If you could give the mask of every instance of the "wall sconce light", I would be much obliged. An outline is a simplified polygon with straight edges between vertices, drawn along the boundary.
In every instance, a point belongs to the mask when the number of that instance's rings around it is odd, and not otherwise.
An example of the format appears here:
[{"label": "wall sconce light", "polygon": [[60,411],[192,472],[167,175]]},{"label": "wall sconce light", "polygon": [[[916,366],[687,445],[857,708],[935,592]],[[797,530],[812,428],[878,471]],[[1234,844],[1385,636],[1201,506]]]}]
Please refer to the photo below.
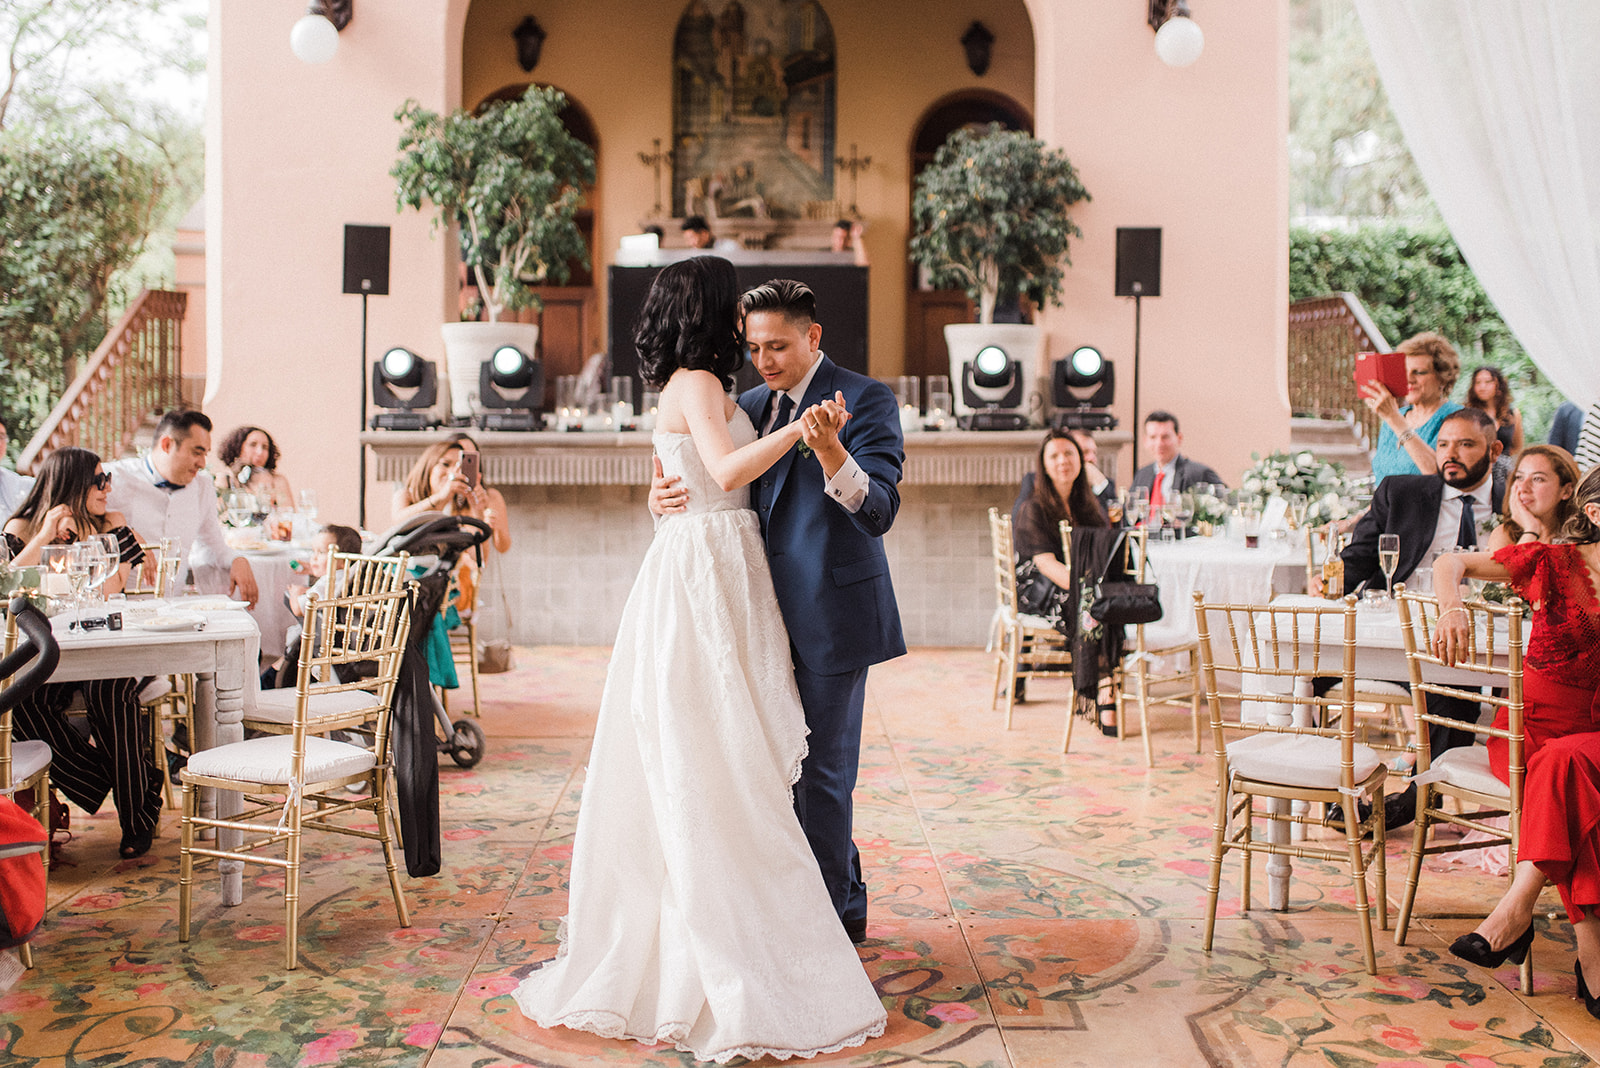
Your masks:
[{"label": "wall sconce light", "polygon": [[291,29],[290,43],[293,54],[303,62],[310,65],[326,63],[334,57],[338,46],[338,34],[350,23],[353,13],[353,0],[310,0],[306,15],[297,21]]},{"label": "wall sconce light", "polygon": [[966,55],[967,64],[975,76],[983,76],[989,68],[992,56],[992,47],[995,40],[994,34],[980,22],[974,20],[960,40]]},{"label": "wall sconce light", "polygon": [[528,15],[514,29],[512,35],[515,40],[519,65],[524,72],[531,73],[538,64],[547,33],[532,15]]},{"label": "wall sconce light", "polygon": [[1191,18],[1187,0],[1148,0],[1148,24],[1156,31],[1155,49],[1159,58],[1169,66],[1182,67],[1192,64],[1200,57],[1204,46],[1204,33]]}]

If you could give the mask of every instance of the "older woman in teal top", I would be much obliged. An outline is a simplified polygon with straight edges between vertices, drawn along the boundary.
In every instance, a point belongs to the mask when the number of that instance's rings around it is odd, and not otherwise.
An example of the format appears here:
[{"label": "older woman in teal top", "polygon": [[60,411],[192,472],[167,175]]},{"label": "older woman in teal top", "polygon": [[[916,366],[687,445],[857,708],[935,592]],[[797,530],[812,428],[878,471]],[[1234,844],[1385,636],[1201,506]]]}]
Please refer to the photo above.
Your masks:
[{"label": "older woman in teal top", "polygon": [[1406,355],[1408,389],[1403,405],[1381,383],[1373,382],[1361,388],[1364,402],[1383,420],[1371,465],[1376,483],[1391,474],[1438,473],[1433,446],[1443,420],[1462,406],[1447,399],[1460,373],[1460,360],[1449,341],[1434,332],[1423,332],[1408,339],[1396,349]]}]

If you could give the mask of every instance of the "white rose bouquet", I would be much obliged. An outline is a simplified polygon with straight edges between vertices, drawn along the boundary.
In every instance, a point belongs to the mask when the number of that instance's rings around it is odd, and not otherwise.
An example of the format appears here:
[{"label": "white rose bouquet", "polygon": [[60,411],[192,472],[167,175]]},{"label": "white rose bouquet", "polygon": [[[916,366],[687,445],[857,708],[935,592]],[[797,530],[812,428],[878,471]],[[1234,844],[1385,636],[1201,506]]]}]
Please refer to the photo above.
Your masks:
[{"label": "white rose bouquet", "polygon": [[1293,452],[1279,450],[1264,456],[1252,452],[1253,465],[1245,471],[1241,484],[1242,493],[1264,501],[1272,496],[1304,495],[1308,500],[1307,523],[1317,524],[1347,518],[1355,509],[1343,465],[1317,459],[1309,450]]}]

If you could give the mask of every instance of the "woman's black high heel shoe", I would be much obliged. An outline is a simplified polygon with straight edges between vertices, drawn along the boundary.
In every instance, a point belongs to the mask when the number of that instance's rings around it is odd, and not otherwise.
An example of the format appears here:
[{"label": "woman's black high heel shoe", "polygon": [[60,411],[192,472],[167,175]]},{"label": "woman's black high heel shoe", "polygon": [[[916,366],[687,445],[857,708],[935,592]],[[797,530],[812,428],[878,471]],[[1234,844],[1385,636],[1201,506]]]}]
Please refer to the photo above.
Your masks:
[{"label": "woman's black high heel shoe", "polygon": [[1534,930],[1532,922],[1518,938],[1501,950],[1493,950],[1486,939],[1474,932],[1458,937],[1449,948],[1449,952],[1456,957],[1485,968],[1498,968],[1508,960],[1519,965],[1523,963],[1531,948]]},{"label": "woman's black high heel shoe", "polygon": [[1586,985],[1580,961],[1575,961],[1575,972],[1578,995],[1582,999],[1589,1014],[1600,1020],[1600,999],[1591,994]]}]

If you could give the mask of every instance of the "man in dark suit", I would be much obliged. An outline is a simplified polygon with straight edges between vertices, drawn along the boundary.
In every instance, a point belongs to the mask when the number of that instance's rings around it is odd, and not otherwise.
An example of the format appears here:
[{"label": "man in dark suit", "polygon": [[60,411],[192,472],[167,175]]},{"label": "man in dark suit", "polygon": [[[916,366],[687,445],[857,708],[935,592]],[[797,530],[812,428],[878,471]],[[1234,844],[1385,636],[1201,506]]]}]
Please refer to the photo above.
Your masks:
[{"label": "man in dark suit", "polygon": [[[1487,529],[1501,508],[1504,487],[1493,478],[1494,461],[1501,451],[1493,418],[1480,409],[1461,408],[1442,422],[1434,447],[1439,474],[1389,475],[1378,484],[1370,507],[1357,523],[1350,544],[1341,552],[1347,593],[1385,582],[1377,559],[1380,534],[1396,534],[1399,538],[1399,561],[1392,580],[1404,583],[1421,566],[1430,566],[1434,556],[1460,545],[1475,546],[1488,540],[1478,529]],[[1429,712],[1472,724],[1477,720],[1478,707],[1473,703],[1431,694],[1427,697]],[[1385,798],[1386,827],[1397,827],[1413,821],[1415,814],[1415,787]],[[1455,728],[1430,724],[1430,745],[1433,755],[1473,743],[1471,727]]]},{"label": "man in dark suit", "polygon": [[1135,474],[1131,484],[1133,489],[1144,487],[1150,489],[1150,501],[1153,506],[1198,484],[1227,485],[1211,467],[1180,454],[1182,438],[1177,417],[1168,411],[1154,409],[1144,419],[1144,445],[1155,461],[1140,468]]},{"label": "man in dark suit", "polygon": [[[844,928],[857,943],[866,937],[867,899],[857,850],[851,838],[853,788],[857,779],[867,668],[906,652],[882,539],[897,515],[904,450],[896,399],[885,384],[836,366],[820,350],[822,328],[815,320],[815,297],[803,283],[776,279],[750,291],[742,300],[751,361],[765,383],[742,394],[739,403],[763,436],[813,405],[822,404],[832,418],[831,425],[805,427],[804,447],[793,450],[752,484],[752,499],[766,544],[776,594],[790,637],[796,680],[809,731],[809,749],[794,796],[796,810]],[[683,508],[686,493],[658,473],[651,490],[650,511],[660,514]]]}]

